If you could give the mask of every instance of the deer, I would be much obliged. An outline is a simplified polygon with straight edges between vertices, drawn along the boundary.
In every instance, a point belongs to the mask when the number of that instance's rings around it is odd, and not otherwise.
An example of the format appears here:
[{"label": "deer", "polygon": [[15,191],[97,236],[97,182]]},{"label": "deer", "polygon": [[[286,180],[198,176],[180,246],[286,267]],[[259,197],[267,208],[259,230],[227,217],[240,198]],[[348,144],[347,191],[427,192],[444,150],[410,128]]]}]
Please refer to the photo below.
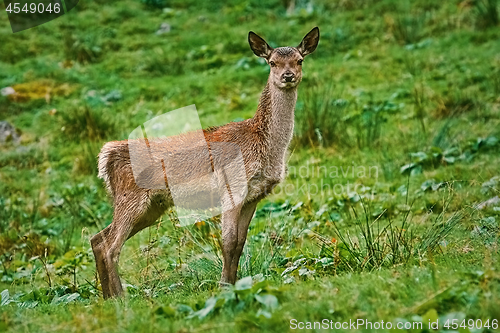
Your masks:
[{"label": "deer", "polygon": [[[256,210],[258,202],[270,194],[275,186],[285,179],[286,171],[286,159],[294,128],[294,116],[298,86],[302,79],[302,64],[305,57],[316,50],[320,37],[319,28],[315,27],[305,36],[297,47],[270,47],[266,41],[250,30],[248,40],[251,49],[256,56],[264,59],[270,68],[269,77],[260,97],[257,109],[253,117],[245,120],[203,130],[205,143],[195,142],[191,143],[189,133],[168,141],[150,140],[148,146],[164,149],[174,149],[177,142],[183,142],[188,146],[212,145],[218,143],[229,143],[238,146],[243,160],[248,188],[243,199],[231,208],[222,212],[221,223],[223,265],[220,282],[222,286],[236,283],[239,262],[246,240],[250,223]],[[113,203],[113,221],[104,229],[92,237],[90,241],[96,263],[96,267],[104,299],[120,297],[124,294],[118,271],[118,266],[121,249],[126,241],[142,230],[152,225],[173,206],[172,196],[168,187],[152,189],[138,186],[133,174],[130,155],[130,141],[125,140],[107,142],[102,148],[98,156],[98,177],[103,179]],[[178,161],[184,170],[196,170],[202,167],[197,159],[188,158]],[[168,178],[160,171],[147,177],[163,179],[168,183]],[[197,191],[191,187],[188,191]]]}]

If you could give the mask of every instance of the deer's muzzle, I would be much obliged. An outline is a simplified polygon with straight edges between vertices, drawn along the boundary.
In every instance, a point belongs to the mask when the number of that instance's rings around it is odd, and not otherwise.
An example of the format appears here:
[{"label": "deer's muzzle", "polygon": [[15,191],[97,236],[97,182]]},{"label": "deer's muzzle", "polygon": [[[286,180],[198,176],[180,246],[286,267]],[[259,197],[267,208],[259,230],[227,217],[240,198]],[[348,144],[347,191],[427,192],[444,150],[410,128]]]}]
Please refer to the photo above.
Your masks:
[{"label": "deer's muzzle", "polygon": [[295,81],[295,74],[291,72],[285,72],[282,76],[282,81],[287,82],[291,82]]}]

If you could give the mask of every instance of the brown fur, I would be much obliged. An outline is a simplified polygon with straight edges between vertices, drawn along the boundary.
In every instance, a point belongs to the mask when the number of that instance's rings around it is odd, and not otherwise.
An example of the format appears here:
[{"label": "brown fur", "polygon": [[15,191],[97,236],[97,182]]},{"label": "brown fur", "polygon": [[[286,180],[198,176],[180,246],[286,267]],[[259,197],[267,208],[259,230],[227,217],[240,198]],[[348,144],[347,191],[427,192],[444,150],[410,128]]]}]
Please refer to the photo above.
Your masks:
[{"label": "brown fur", "polygon": [[[222,214],[223,262],[222,283],[235,283],[239,260],[246,238],[249,224],[255,211],[257,203],[272,191],[273,187],[285,178],[285,156],[293,133],[294,113],[298,85],[302,79],[301,62],[304,56],[314,51],[319,40],[319,28],[314,28],[306,36],[297,48],[290,47],[273,49],[261,38],[252,32],[249,33],[249,43],[255,54],[266,59],[271,66],[269,78],[260,98],[258,109],[254,117],[241,122],[230,123],[224,126],[204,130],[202,136],[189,133],[165,139],[150,139],[148,143],[149,151],[140,152],[156,161],[167,153],[176,158],[176,162],[182,166],[185,184],[184,196],[196,198],[198,194],[206,191],[197,180],[213,170],[214,158],[223,158],[210,156],[209,160],[201,158],[191,158],[201,152],[202,147],[210,147],[218,142],[235,144],[241,151],[245,168],[248,190],[242,202]],[[91,242],[104,297],[120,296],[123,292],[117,269],[120,252],[125,241],[141,230],[153,224],[168,208],[173,206],[172,196],[166,183],[167,179],[161,167],[147,168],[139,175],[155,186],[148,189],[137,186],[132,169],[130,155],[130,145],[135,145],[134,141],[113,141],[105,144],[99,155],[99,176],[104,180],[114,203],[114,216],[111,224],[92,238]],[[215,162],[225,164],[225,160]]]}]

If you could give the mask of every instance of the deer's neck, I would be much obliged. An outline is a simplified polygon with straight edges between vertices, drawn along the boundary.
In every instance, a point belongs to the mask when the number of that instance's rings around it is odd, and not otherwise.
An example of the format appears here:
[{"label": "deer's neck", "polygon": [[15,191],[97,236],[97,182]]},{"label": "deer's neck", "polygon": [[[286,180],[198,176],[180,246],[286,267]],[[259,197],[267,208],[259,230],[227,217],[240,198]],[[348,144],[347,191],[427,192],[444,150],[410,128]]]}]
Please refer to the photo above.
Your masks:
[{"label": "deer's neck", "polygon": [[294,120],[294,112],[297,96],[297,88],[287,89],[280,89],[276,87],[268,81],[260,99],[257,111],[253,119],[259,131],[264,136],[266,144],[268,145],[267,149],[270,160],[283,159],[285,155],[293,134]]}]

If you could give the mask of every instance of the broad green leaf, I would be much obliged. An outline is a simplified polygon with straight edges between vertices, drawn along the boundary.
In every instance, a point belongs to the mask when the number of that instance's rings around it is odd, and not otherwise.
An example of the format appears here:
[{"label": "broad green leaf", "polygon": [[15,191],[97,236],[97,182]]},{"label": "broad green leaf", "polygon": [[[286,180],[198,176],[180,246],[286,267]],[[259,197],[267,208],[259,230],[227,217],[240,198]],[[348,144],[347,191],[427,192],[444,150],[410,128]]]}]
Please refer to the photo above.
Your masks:
[{"label": "broad green leaf", "polygon": [[71,294],[67,294],[60,297],[56,296],[53,299],[51,303],[52,304],[61,304],[59,303],[67,304],[73,301],[74,301],[80,297],[80,294],[78,293],[73,293]]},{"label": "broad green leaf", "polygon": [[421,190],[424,191],[424,192],[432,189],[432,186],[437,182],[433,179],[429,179],[425,181],[421,184]]},{"label": "broad green leaf", "polygon": [[269,284],[267,280],[264,280],[257,283],[252,287],[252,291],[253,293],[257,293],[261,290],[266,288]]},{"label": "broad green leaf", "polygon": [[422,316],[424,324],[430,321],[432,324],[432,322],[436,322],[438,319],[439,318],[436,309],[432,308],[433,309],[430,309]]},{"label": "broad green leaf", "polygon": [[417,163],[423,162],[427,160],[428,159],[428,155],[424,152],[417,152],[415,153],[410,153],[411,158]]},{"label": "broad green leaf", "polygon": [[17,304],[19,308],[28,308],[30,309],[36,307],[38,305],[38,301],[25,301]]},{"label": "broad green leaf", "polygon": [[332,258],[328,257],[324,257],[318,260],[318,262],[319,264],[320,262],[323,267],[329,266],[334,264],[332,263],[334,263]]},{"label": "broad green leaf", "polygon": [[312,229],[321,225],[322,224],[318,221],[312,221],[314,222],[309,222],[307,225],[308,228],[311,229]]},{"label": "broad green leaf", "polygon": [[303,204],[303,202],[302,201],[298,202],[295,206],[294,205],[291,209],[292,212],[298,210]]},{"label": "broad green leaf", "polygon": [[1,306],[6,305],[10,303],[9,301],[10,299],[9,291],[6,289],[0,293],[1,299],[0,307]]},{"label": "broad green leaf", "polygon": [[405,165],[400,168],[400,173],[404,175],[411,172],[411,170],[417,166],[418,165],[414,163],[410,163],[410,164]]},{"label": "broad green leaf", "polygon": [[294,266],[289,267],[284,270],[281,274],[282,277],[291,272],[297,269],[298,267],[294,265]]},{"label": "broad green leaf", "polygon": [[499,143],[499,139],[493,136],[488,137],[485,141],[486,145],[490,147],[494,147],[495,146]]},{"label": "broad green leaf", "polygon": [[272,316],[273,315],[269,312],[265,310],[259,309],[256,315],[256,317],[264,316],[265,318],[270,319]]},{"label": "broad green leaf", "polygon": [[189,314],[193,313],[193,309],[189,306],[185,304],[179,304],[176,306],[176,310],[178,313],[185,314]]},{"label": "broad green leaf", "polygon": [[156,315],[162,316],[164,317],[171,318],[175,317],[176,313],[176,311],[172,306],[168,305],[169,306],[160,306],[155,309],[153,313]]},{"label": "broad green leaf", "polygon": [[415,175],[421,174],[423,170],[423,169],[421,165],[419,165],[415,166],[415,167],[411,169],[410,175],[414,176]]},{"label": "broad green leaf", "polygon": [[266,281],[265,280],[265,278],[263,274],[262,273],[258,273],[260,274],[257,274],[252,277],[253,281],[260,282]]},{"label": "broad green leaf", "polygon": [[266,309],[273,311],[278,308],[279,303],[277,297],[273,295],[269,294],[264,294],[266,295],[255,295],[255,299],[266,307]]},{"label": "broad green leaf", "polygon": [[218,303],[218,299],[216,297],[212,297],[206,300],[204,308],[194,313],[187,317],[189,320],[189,318],[198,317],[199,320],[204,319],[207,315],[211,313],[217,304]]},{"label": "broad green leaf", "polygon": [[253,283],[252,278],[250,275],[239,280],[235,283],[235,290],[247,290],[252,288]]},{"label": "broad green leaf", "polygon": [[300,268],[299,271],[299,276],[305,276],[314,274],[315,271],[304,267],[305,268]]},{"label": "broad green leaf", "polygon": [[451,164],[455,163],[456,159],[456,157],[451,156],[447,156],[443,158],[443,159],[446,163]]},{"label": "broad green leaf", "polygon": [[328,211],[328,207],[329,209],[328,205],[324,204],[326,205],[322,205],[322,207],[316,212],[316,216],[318,216],[318,217],[322,215],[327,211]]}]

